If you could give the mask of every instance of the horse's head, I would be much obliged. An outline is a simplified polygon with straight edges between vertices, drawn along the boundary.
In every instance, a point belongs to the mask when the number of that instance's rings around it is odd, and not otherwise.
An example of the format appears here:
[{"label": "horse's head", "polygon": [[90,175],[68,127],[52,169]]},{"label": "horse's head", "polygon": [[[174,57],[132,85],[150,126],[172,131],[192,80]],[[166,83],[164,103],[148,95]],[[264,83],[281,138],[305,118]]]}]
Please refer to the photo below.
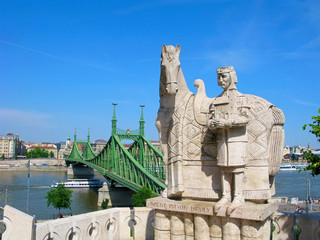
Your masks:
[{"label": "horse's head", "polygon": [[161,87],[163,87],[162,91],[164,91],[168,94],[171,95],[175,95],[178,91],[178,78],[181,70],[180,69],[180,63],[179,58],[180,52],[181,50],[179,44],[175,47],[171,45],[165,46],[167,45],[163,45],[162,47],[161,58],[161,79],[163,86]]}]

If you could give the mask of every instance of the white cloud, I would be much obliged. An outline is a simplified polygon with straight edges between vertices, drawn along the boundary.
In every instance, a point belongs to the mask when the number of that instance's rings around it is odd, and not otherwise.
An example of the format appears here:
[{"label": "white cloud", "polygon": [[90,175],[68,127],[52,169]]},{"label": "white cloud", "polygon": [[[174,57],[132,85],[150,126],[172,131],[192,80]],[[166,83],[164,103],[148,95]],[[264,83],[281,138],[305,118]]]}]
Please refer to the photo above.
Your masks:
[{"label": "white cloud", "polygon": [[[246,69],[251,68],[256,65],[260,63],[257,58],[255,53],[251,50],[242,48],[244,49],[229,49],[221,51],[217,51],[209,53],[208,56],[195,58],[196,59],[205,59],[212,60],[212,62],[206,65],[204,71],[208,71],[215,70],[217,67],[222,66],[233,66],[237,69],[245,70]],[[191,58],[186,59],[191,61]]]},{"label": "white cloud", "polygon": [[25,50],[31,52],[41,55],[51,58],[57,59],[58,60],[75,64],[77,64],[93,68],[105,71],[117,73],[123,75],[125,75],[122,71],[116,70],[108,67],[84,62],[76,60],[69,59],[64,57],[57,56],[50,53],[45,52],[41,51],[21,45],[14,43],[1,40],[0,39],[0,43],[5,44],[3,45],[11,46]]},{"label": "white cloud", "polygon": [[319,107],[319,104],[314,103],[302,100],[297,99],[293,99],[293,103],[294,102],[298,104],[306,106],[310,106]]},{"label": "white cloud", "polygon": [[8,128],[10,128],[14,126],[25,127],[49,128],[53,128],[55,127],[50,121],[53,117],[53,115],[47,113],[43,113],[34,111],[28,111],[13,109],[0,109],[0,124],[2,125],[1,129]]}]

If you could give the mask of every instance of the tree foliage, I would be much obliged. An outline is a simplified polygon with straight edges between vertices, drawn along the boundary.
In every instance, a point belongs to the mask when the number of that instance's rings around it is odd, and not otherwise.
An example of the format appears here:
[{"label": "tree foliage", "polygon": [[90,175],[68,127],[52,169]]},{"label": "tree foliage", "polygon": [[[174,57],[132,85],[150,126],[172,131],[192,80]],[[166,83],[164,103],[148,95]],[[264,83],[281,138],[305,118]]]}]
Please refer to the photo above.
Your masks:
[{"label": "tree foliage", "polygon": [[60,215],[60,209],[63,208],[67,208],[71,210],[71,204],[72,190],[65,188],[63,184],[58,184],[58,186],[53,188],[49,191],[47,192],[47,196],[45,197],[47,200],[47,207],[48,207],[52,204],[53,207],[57,209],[59,209],[59,217]]},{"label": "tree foliage", "polygon": [[41,147],[36,147],[36,148],[27,153],[26,156],[28,158],[38,158],[42,157],[47,158],[49,155],[48,151],[44,149],[39,148]]},{"label": "tree foliage", "polygon": [[145,207],[146,205],[146,201],[148,198],[152,198],[156,196],[152,192],[147,186],[145,186],[141,188],[137,193],[132,195],[132,201],[134,206],[137,207]]},{"label": "tree foliage", "polygon": [[[319,175],[320,173],[320,157],[312,153],[311,150],[307,150],[309,151],[303,151],[303,153],[305,156],[309,165],[303,170],[311,170],[313,176],[315,175]],[[309,130],[310,133],[314,134],[317,138],[317,139],[320,143],[320,116],[312,116],[313,121],[314,119],[313,123],[307,124],[306,124],[301,128],[305,131],[307,127],[311,128]],[[319,115],[320,113],[320,108],[318,111]]]},{"label": "tree foliage", "polygon": [[54,154],[51,150],[49,154],[51,159],[52,158],[54,157]]},{"label": "tree foliage", "polygon": [[101,206],[102,209],[107,209],[108,208],[109,198],[108,200],[107,198],[103,200]]}]

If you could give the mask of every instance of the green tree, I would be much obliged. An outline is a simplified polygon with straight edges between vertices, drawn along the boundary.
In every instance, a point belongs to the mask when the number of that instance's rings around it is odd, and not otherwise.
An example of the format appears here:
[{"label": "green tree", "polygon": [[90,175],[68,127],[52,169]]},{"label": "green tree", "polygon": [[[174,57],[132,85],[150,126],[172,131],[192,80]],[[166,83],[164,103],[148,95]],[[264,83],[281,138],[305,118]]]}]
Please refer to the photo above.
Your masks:
[{"label": "green tree", "polygon": [[44,149],[39,148],[41,147],[36,147],[36,148],[27,153],[26,156],[28,158],[41,158],[39,157],[47,158],[49,155],[48,151]]},{"label": "green tree", "polygon": [[103,200],[101,206],[102,209],[107,209],[108,208],[109,198],[108,200],[107,198]]},{"label": "green tree", "polygon": [[47,200],[47,207],[48,207],[52,204],[53,207],[57,209],[59,209],[59,217],[60,215],[60,209],[63,208],[69,208],[71,211],[71,204],[72,190],[65,188],[63,184],[58,184],[58,186],[53,188],[49,191],[47,192],[47,196],[45,197]]},{"label": "green tree", "polygon": [[53,158],[54,156],[54,154],[51,150],[49,156],[50,154],[50,158]]},{"label": "green tree", "polygon": [[[303,153],[309,164],[304,170],[311,170],[313,176],[318,175],[320,174],[320,157],[312,153],[311,150],[307,150],[309,151],[303,151]],[[306,124],[301,128],[305,131],[307,127],[311,128],[309,130],[309,132],[315,135],[316,136],[318,141],[320,142],[320,116],[312,116],[313,122],[314,123]],[[319,108],[318,113],[320,113],[320,109]]]},{"label": "green tree", "polygon": [[137,193],[132,195],[132,201],[134,206],[137,207],[145,207],[146,205],[146,200],[150,198],[152,198],[156,196],[156,195],[151,193],[153,192],[146,186],[145,186],[141,188]]},{"label": "green tree", "polygon": [[2,153],[1,159],[4,160],[5,159],[5,155],[3,154]]}]

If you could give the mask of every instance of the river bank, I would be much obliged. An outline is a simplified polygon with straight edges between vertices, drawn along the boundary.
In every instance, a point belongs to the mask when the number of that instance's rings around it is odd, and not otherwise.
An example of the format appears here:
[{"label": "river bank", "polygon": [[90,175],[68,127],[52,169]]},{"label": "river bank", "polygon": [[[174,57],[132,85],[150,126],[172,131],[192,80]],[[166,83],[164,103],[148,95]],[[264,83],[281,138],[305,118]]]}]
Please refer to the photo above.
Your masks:
[{"label": "river bank", "polygon": [[[30,159],[30,171],[67,171],[67,167],[66,167],[64,159],[44,158],[33,158],[35,159]],[[3,171],[28,171],[28,165],[29,159],[9,159],[7,160],[0,160],[0,172]]]},{"label": "river bank", "polygon": [[[68,176],[66,171],[58,171],[48,170],[53,167],[50,167],[45,166],[37,171],[31,170],[30,178],[28,178],[28,171],[0,171],[0,195],[8,197],[5,199],[0,197],[0,206],[7,204],[20,210],[21,211],[27,212],[31,215],[36,215],[38,219],[50,219],[58,213],[58,210],[54,209],[51,204],[48,208],[47,205],[47,201],[46,197],[51,185],[55,182],[65,181],[72,176]],[[97,202],[98,202],[98,188],[73,188],[71,209],[64,209],[61,211],[63,215],[78,214],[85,213],[98,210]],[[104,179],[99,175],[95,175],[92,178]]]}]

